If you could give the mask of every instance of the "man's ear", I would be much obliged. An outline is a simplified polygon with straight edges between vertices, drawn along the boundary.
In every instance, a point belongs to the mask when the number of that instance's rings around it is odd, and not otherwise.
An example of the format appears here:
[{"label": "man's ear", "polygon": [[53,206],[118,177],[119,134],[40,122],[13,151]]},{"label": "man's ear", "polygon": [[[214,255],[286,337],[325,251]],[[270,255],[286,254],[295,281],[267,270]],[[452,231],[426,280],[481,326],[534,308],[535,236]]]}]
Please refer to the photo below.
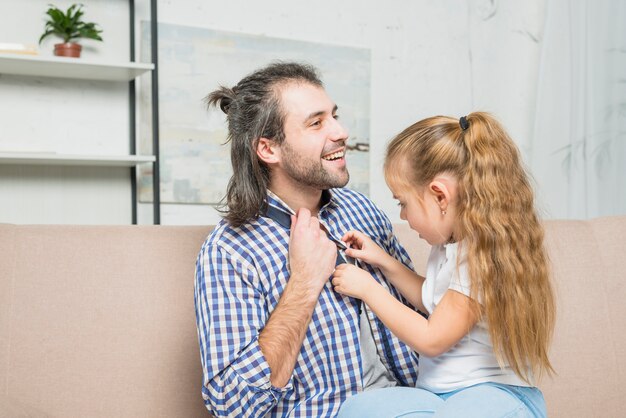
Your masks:
[{"label": "man's ear", "polygon": [[278,162],[280,158],[280,149],[274,141],[265,137],[261,137],[258,141],[256,149],[256,152],[259,159],[267,164],[274,164]]}]

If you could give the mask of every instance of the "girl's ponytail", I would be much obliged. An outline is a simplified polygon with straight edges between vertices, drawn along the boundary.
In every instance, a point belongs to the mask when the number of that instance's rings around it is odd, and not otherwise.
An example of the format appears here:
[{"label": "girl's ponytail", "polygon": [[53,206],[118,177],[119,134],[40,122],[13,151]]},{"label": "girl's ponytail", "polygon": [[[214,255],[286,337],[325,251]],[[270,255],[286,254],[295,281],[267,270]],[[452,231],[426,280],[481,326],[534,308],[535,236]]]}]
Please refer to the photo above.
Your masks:
[{"label": "girl's ponytail", "polygon": [[506,361],[521,378],[530,383],[534,375],[553,371],[548,356],[548,349],[555,320],[555,305],[549,277],[548,259],[543,245],[544,233],[534,207],[533,191],[522,163],[518,148],[499,123],[487,113],[477,112],[467,116],[466,122],[469,126],[464,130],[460,127],[462,140],[467,152],[467,160],[464,172],[459,180],[464,197],[460,201],[463,207],[459,214],[460,233],[467,248],[469,271],[474,291],[480,294],[483,307],[483,314],[488,323],[494,350],[501,365]]}]

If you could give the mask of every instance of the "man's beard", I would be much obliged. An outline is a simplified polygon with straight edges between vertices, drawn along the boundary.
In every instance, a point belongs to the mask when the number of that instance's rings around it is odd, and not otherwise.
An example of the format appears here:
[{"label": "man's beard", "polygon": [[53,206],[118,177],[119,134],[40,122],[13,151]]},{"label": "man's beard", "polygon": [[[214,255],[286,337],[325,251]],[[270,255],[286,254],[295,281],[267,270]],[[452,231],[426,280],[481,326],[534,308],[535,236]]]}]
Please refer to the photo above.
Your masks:
[{"label": "man's beard", "polygon": [[295,152],[286,142],[281,143],[281,148],[285,172],[293,179],[306,186],[313,187],[317,189],[324,190],[331,188],[338,188],[343,187],[349,182],[349,174],[347,168],[344,167],[342,171],[338,172],[329,172],[324,167],[320,157],[318,161],[304,159]]}]

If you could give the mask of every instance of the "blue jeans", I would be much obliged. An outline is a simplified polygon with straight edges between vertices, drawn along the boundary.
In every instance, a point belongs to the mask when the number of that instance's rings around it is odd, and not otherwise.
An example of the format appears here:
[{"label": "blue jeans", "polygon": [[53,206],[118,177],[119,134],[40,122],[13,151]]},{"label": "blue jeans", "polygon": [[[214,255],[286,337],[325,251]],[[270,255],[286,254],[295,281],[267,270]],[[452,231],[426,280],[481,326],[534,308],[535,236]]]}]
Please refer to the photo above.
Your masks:
[{"label": "blue jeans", "polygon": [[540,390],[533,387],[523,387],[492,383],[483,383],[447,393],[435,394],[423,389],[404,387],[399,387],[375,389],[357,394],[345,401],[339,412],[338,418],[368,417],[421,418],[505,418],[545,418],[547,414],[544,398]]}]

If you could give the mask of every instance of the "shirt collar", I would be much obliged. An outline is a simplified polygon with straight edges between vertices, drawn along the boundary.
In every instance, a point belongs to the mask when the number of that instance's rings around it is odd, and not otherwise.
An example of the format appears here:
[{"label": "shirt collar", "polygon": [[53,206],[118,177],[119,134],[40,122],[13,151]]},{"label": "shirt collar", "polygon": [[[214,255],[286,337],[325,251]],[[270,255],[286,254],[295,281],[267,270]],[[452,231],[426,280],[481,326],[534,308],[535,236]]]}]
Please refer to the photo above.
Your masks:
[{"label": "shirt collar", "polygon": [[296,214],[295,212],[275,194],[271,190],[267,189],[267,199],[266,197],[267,204],[273,206],[278,209],[290,215]]},{"label": "shirt collar", "polygon": [[[290,215],[295,215],[295,211],[291,208],[275,194],[271,190],[267,189],[267,203],[272,206]],[[338,207],[338,203],[337,198],[333,192],[333,189],[322,190],[321,203],[321,209],[328,209]]]}]

